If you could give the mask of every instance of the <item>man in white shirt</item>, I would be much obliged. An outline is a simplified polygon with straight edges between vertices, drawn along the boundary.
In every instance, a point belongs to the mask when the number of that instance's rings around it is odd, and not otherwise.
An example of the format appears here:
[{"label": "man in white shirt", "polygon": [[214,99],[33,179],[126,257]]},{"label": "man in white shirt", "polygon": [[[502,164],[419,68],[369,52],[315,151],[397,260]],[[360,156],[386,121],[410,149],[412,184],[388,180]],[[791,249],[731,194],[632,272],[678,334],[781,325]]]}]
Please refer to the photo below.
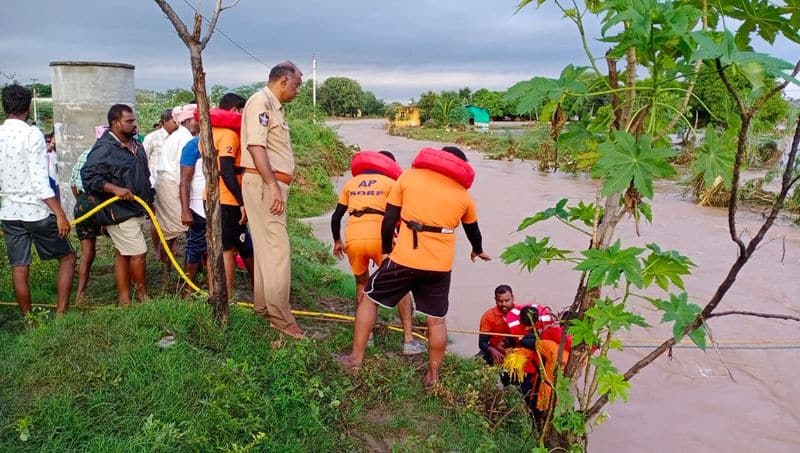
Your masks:
[{"label": "man in white shirt", "polygon": [[56,281],[57,307],[55,316],[60,317],[67,309],[74,276],[75,254],[66,237],[70,230],[70,224],[49,183],[44,136],[38,129],[27,124],[32,97],[32,93],[24,87],[14,84],[2,89],[2,105],[7,118],[0,128],[0,218],[10,264],[12,268],[12,278],[16,300],[23,314],[31,311],[31,297],[28,279],[31,260],[31,244],[35,245],[41,260],[59,259],[60,263]]},{"label": "man in white shirt", "polygon": [[[148,165],[150,173],[150,180],[151,186],[155,188],[157,175],[157,167],[164,143],[170,134],[177,130],[178,125],[172,117],[172,109],[167,109],[162,112],[158,128],[145,136],[142,143],[148,160]],[[155,259],[160,261],[161,257],[161,250],[159,237],[154,225],[151,223],[150,227]]]},{"label": "man in white shirt", "polygon": [[165,109],[162,113],[159,123],[159,128],[146,135],[142,143],[147,155],[149,167],[151,175],[151,181],[155,187],[155,179],[157,176],[157,166],[164,143],[170,134],[172,134],[179,126],[172,117],[172,109]]},{"label": "man in white shirt", "polygon": [[[172,115],[178,126],[177,130],[168,136],[164,143],[157,166],[155,210],[156,217],[160,225],[165,238],[170,248],[173,246],[175,239],[186,233],[187,227],[182,223],[181,214],[181,204],[179,192],[180,176],[180,167],[179,163],[182,150],[186,145],[199,131],[199,125],[194,116],[197,109],[196,103],[172,108]],[[162,275],[162,287],[165,283],[167,267],[165,262],[165,271]]]}]

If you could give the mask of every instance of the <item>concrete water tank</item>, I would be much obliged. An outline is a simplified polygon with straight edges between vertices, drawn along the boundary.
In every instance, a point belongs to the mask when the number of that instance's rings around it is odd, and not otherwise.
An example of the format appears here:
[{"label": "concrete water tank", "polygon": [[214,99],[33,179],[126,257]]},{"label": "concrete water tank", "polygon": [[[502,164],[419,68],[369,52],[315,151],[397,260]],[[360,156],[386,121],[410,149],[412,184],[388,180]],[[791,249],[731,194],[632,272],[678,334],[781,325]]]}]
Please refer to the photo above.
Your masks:
[{"label": "concrete water tank", "polygon": [[121,63],[74,61],[55,61],[50,63],[53,107],[53,122],[59,161],[58,178],[62,204],[71,218],[74,202],[69,186],[73,165],[81,153],[92,146],[96,142],[95,127],[101,125],[107,125],[107,113],[112,104],[123,103],[135,108],[134,65]]}]

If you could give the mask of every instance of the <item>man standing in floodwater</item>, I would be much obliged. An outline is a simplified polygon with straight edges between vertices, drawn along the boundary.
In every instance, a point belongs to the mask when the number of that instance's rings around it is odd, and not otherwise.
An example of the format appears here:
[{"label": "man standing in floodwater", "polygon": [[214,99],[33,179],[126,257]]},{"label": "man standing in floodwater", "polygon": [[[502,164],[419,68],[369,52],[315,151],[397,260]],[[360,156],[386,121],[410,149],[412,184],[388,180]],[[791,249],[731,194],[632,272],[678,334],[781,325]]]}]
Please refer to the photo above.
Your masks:
[{"label": "man standing in floodwater", "polygon": [[288,126],[284,113],[283,104],[294,99],[298,93],[302,83],[302,73],[295,64],[287,61],[276,65],[271,69],[266,86],[251,96],[248,100],[243,111],[241,133],[241,146],[248,150],[242,153],[241,165],[245,170],[242,185],[243,199],[250,225],[254,251],[254,312],[270,320],[270,326],[293,338],[305,338],[289,306],[291,270],[290,265],[290,247],[286,222],[286,204],[290,185],[294,177],[295,165]]},{"label": "man standing in floodwater", "polygon": [[[491,259],[482,249],[482,239],[478,224],[475,204],[465,186],[445,174],[426,168],[412,168],[403,172],[397,182],[398,190],[393,190],[389,195],[381,228],[383,253],[390,255],[371,276],[365,289],[366,299],[357,307],[352,353],[338,359],[347,368],[359,368],[363,360],[368,337],[375,324],[378,305],[394,308],[409,290],[414,297],[417,312],[427,315],[429,351],[429,366],[423,382],[428,389],[438,381],[447,342],[447,332],[445,317],[448,311],[451,270],[455,252],[454,229],[462,223],[472,246],[471,260],[478,258],[487,261]],[[447,157],[442,155],[450,153],[449,160],[465,165],[467,157],[459,148],[447,147],[442,150],[430,150],[442,160]],[[394,249],[392,242],[395,224],[402,219],[402,225]]]},{"label": "man standing in floodwater", "polygon": [[31,260],[31,244],[35,245],[41,260],[56,259],[60,261],[56,284],[57,303],[56,316],[60,316],[66,311],[73,282],[75,259],[75,253],[66,237],[70,230],[70,224],[49,183],[45,152],[45,140],[41,130],[27,124],[32,98],[31,91],[15,83],[2,89],[2,106],[7,118],[0,127],[0,217],[10,265],[12,269],[12,279],[16,300],[23,315],[31,311],[31,296],[28,278]]},{"label": "man standing in floodwater", "polygon": [[116,195],[121,199],[106,207],[97,214],[98,223],[104,225],[116,248],[114,272],[118,293],[118,304],[125,307],[131,303],[130,292],[132,282],[140,302],[148,298],[145,284],[147,247],[143,230],[145,215],[144,208],[133,199],[135,195],[151,205],[155,194],[151,186],[147,157],[143,146],[136,140],[137,132],[136,116],[130,106],[123,104],[115,104],[108,111],[109,128],[94,145],[81,171],[81,176],[85,191],[102,201]]}]

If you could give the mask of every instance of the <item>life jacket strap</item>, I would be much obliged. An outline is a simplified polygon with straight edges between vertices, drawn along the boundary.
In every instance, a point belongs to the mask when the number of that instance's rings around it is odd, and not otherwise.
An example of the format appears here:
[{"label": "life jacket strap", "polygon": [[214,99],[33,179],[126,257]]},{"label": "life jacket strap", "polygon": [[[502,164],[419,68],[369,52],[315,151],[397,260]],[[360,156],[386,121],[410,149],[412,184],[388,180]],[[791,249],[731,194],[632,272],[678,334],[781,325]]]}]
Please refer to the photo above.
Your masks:
[{"label": "life jacket strap", "polygon": [[378,209],[373,208],[369,207],[365,207],[365,208],[357,210],[353,210],[349,212],[350,215],[357,218],[367,214],[385,215],[385,212]]},{"label": "life jacket strap", "polygon": [[416,249],[418,248],[418,232],[427,232],[445,234],[450,234],[454,233],[454,229],[426,225],[416,221],[403,219],[402,221],[405,223],[408,228],[412,230],[413,242],[413,248]]}]

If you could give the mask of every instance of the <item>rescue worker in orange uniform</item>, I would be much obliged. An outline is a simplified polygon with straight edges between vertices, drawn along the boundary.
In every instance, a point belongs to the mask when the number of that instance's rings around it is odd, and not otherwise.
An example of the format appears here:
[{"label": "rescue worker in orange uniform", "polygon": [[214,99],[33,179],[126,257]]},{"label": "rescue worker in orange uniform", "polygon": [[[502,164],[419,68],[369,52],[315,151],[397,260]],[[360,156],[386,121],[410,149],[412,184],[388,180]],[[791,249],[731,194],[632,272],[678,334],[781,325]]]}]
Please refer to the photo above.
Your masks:
[{"label": "rescue worker in orange uniform", "polygon": [[508,343],[517,343],[510,337],[499,335],[493,335],[490,333],[505,334],[511,334],[505,318],[506,314],[511,310],[515,308],[513,291],[509,285],[498,285],[494,292],[495,306],[486,311],[482,316],[480,322],[480,333],[478,343],[480,354],[489,365],[498,365],[502,363],[506,355],[506,351]]},{"label": "rescue worker in orange uniform", "polygon": [[[331,218],[331,230],[334,241],[333,254],[337,259],[342,259],[346,253],[356,281],[356,296],[357,304],[361,303],[365,286],[368,280],[370,261],[378,267],[382,262],[381,225],[387,198],[392,190],[396,190],[397,181],[379,170],[368,170],[363,173],[356,175],[345,184],[339,198],[337,206]],[[410,298],[407,294],[399,303],[398,307],[404,334],[403,355],[416,355],[424,352],[424,346],[414,339],[412,332],[412,311]],[[349,216],[345,233],[345,243],[341,239],[341,219],[347,211]],[[389,151],[378,152],[395,163],[395,156]],[[361,153],[375,153],[371,151],[361,151]]]},{"label": "rescue worker in orange uniform", "polygon": [[[351,369],[359,367],[363,360],[369,334],[375,324],[377,305],[393,308],[410,290],[413,294],[417,311],[427,316],[429,355],[428,371],[422,381],[427,389],[437,383],[447,341],[445,318],[449,307],[450,276],[455,252],[454,230],[459,224],[463,225],[472,246],[471,259],[491,260],[483,250],[475,204],[465,185],[442,170],[436,171],[415,165],[398,178],[398,190],[393,190],[389,195],[381,228],[383,252],[389,256],[370,277],[365,290],[365,300],[357,308],[352,353],[339,358],[341,365]],[[449,147],[443,150],[423,149],[418,157],[426,152],[440,162],[447,162],[455,169],[450,174],[457,174],[459,169],[473,171],[466,162],[466,156],[459,148]],[[393,233],[397,220],[403,220],[397,241],[393,248]]]}]

